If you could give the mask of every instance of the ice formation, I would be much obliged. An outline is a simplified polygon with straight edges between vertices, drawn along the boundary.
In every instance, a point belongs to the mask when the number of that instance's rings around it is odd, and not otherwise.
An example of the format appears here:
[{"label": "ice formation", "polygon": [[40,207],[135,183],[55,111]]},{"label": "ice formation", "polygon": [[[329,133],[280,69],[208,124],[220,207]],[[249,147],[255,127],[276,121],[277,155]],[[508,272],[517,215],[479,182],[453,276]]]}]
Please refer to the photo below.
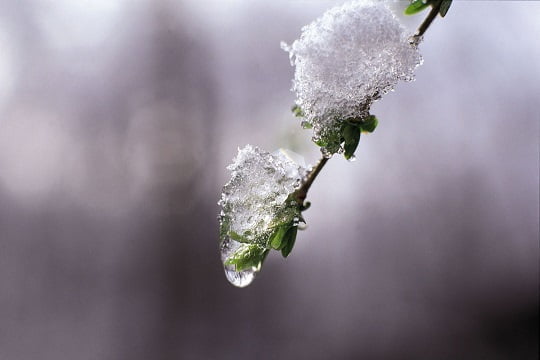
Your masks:
[{"label": "ice formation", "polygon": [[297,96],[296,103],[301,109],[306,120],[314,129],[313,140],[323,147],[323,152],[331,154],[342,151],[340,130],[342,121],[349,118],[363,119],[368,115],[371,104],[394,87],[399,80],[409,81],[413,79],[413,71],[422,61],[416,45],[409,41],[410,35],[383,1],[360,0],[352,2],[330,9],[321,17],[303,28],[301,37],[290,45],[282,43],[282,47],[289,52],[291,63],[295,68],[293,88]]},{"label": "ice formation", "polygon": [[[226,275],[229,281],[239,287],[247,286],[253,279],[255,275],[260,269],[261,264],[270,248],[269,239],[279,226],[294,222],[300,215],[299,205],[290,196],[295,192],[306,172],[305,168],[297,164],[281,152],[272,154],[247,144],[243,149],[239,149],[238,155],[228,167],[232,174],[231,179],[224,187],[221,199],[218,204],[222,207],[220,218],[220,251]],[[241,258],[253,259],[247,268],[238,269],[232,260]]]}]

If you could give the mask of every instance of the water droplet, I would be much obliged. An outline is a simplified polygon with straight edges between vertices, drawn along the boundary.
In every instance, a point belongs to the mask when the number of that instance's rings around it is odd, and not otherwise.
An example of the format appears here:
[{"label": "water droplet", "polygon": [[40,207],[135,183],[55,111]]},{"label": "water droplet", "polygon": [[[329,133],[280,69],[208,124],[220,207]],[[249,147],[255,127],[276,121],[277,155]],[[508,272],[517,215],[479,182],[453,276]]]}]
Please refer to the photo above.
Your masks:
[{"label": "water droplet", "polygon": [[333,153],[327,150],[326,148],[322,147],[321,150],[322,156],[325,158],[330,159],[332,157]]},{"label": "water droplet", "polygon": [[220,251],[224,269],[226,277],[229,282],[235,286],[240,287],[244,287],[249,285],[254,279],[256,275],[260,268],[254,268],[248,269],[241,271],[236,271],[235,265],[229,265],[225,263],[235,251],[236,252],[242,245],[241,243],[227,237],[221,242]]},{"label": "water droplet", "polygon": [[422,42],[424,37],[422,36],[412,35],[414,36],[410,36],[408,39],[409,44],[416,48],[418,48],[418,45]]},{"label": "water droplet", "polygon": [[254,280],[256,273],[254,270],[250,269],[238,272],[235,269],[234,265],[224,265],[225,274],[229,282],[234,285],[238,287],[244,287],[249,285]]}]

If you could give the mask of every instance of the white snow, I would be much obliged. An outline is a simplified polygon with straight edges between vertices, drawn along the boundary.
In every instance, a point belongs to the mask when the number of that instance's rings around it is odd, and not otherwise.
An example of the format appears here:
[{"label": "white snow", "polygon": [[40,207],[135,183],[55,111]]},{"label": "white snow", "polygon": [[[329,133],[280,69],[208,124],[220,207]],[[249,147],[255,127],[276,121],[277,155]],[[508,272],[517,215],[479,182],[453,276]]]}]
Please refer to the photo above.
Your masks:
[{"label": "white snow", "polygon": [[413,79],[413,71],[422,61],[416,46],[409,42],[410,35],[391,10],[381,1],[362,0],[352,2],[330,9],[321,17],[303,28],[301,37],[289,46],[282,42],[282,47],[290,53],[291,64],[296,67],[293,88],[297,96],[296,104],[303,110],[306,119],[314,128],[314,141],[328,143],[328,150],[332,153],[339,151],[339,129],[341,121],[350,117],[358,117],[363,118],[368,115],[370,104],[392,89],[399,80],[409,81]]},{"label": "white snow", "polygon": [[[225,265],[226,261],[237,252],[245,249],[247,245],[257,245],[263,249],[268,247],[267,240],[277,226],[290,222],[299,216],[299,208],[294,200],[289,199],[299,185],[307,170],[293,161],[283,152],[269,153],[251,145],[247,145],[243,149],[239,149],[238,155],[228,167],[232,174],[231,179],[224,187],[221,199],[218,204],[222,206],[220,217],[220,249],[225,268],[227,278],[234,284],[238,286],[245,286],[249,277],[251,283],[253,272],[259,271],[259,266],[243,272],[234,272],[234,266]],[[231,232],[243,237],[242,243],[231,238]]]}]

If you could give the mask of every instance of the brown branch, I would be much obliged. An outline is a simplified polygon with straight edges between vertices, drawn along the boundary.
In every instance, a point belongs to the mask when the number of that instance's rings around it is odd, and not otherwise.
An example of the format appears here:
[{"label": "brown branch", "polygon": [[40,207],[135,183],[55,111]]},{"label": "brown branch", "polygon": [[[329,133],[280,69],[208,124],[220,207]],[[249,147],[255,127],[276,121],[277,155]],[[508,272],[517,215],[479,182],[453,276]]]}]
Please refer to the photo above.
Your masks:
[{"label": "brown branch", "polygon": [[315,167],[313,168],[302,183],[300,187],[295,194],[297,203],[301,206],[303,206],[309,190],[312,184],[318,175],[329,159],[328,157],[322,157]]},{"label": "brown branch", "polygon": [[439,13],[442,2],[443,1],[436,1],[428,15],[424,21],[420,26],[414,36],[413,36],[415,40],[417,40],[421,37],[422,37],[438,14]]}]

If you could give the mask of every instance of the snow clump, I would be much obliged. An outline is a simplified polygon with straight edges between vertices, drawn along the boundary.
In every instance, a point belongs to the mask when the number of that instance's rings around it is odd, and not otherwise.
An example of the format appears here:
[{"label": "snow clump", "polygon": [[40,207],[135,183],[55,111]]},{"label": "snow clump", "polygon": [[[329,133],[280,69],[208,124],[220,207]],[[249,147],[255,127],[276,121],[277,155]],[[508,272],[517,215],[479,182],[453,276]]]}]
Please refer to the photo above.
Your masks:
[{"label": "snow clump", "polygon": [[322,147],[323,153],[331,154],[343,151],[341,129],[342,122],[347,119],[355,119],[360,122],[369,115],[369,109],[373,101],[394,88],[398,80],[413,81],[413,71],[423,61],[416,45],[410,41],[410,35],[387,5],[383,1],[362,0],[347,3],[329,10],[318,19],[303,28],[301,37],[290,45],[282,43],[282,48],[289,52],[291,63],[295,68],[293,88],[297,96],[296,103],[300,108],[308,126],[314,129],[313,140]]},{"label": "snow clump", "polygon": [[[226,275],[230,282],[237,286],[246,286],[252,281],[270,247],[269,239],[279,226],[293,222],[300,217],[300,209],[298,203],[291,197],[300,185],[302,178],[307,174],[307,169],[288,158],[283,152],[269,153],[251,145],[247,145],[243,149],[239,149],[238,154],[231,165],[227,167],[232,173],[231,179],[223,188],[221,199],[218,203],[223,208],[219,217],[220,223],[220,249]],[[255,259],[247,269],[238,270],[234,264],[234,260],[241,260],[244,264],[246,259]]]}]

